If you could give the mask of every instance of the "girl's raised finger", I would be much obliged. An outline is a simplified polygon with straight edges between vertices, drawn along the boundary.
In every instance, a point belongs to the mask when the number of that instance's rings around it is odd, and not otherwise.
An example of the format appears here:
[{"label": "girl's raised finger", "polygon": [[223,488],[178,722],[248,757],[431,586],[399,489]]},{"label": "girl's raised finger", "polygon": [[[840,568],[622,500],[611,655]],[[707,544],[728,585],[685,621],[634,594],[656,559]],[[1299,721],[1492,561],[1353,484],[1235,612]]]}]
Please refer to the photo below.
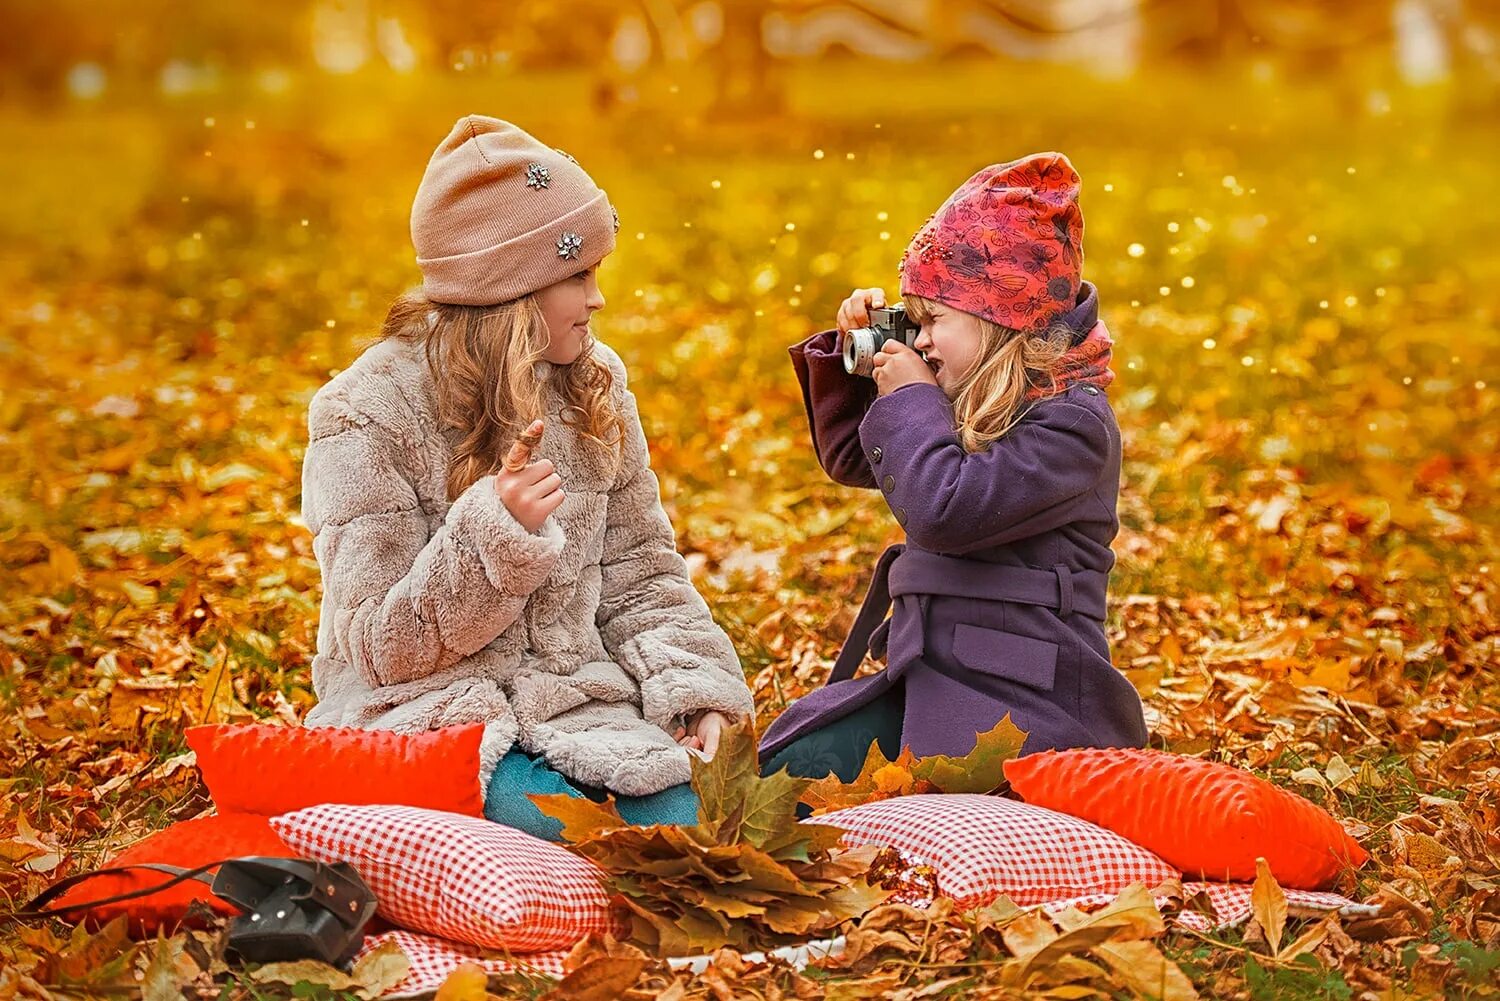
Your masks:
[{"label": "girl's raised finger", "polygon": [[840,332],[846,333],[857,325],[855,321],[855,301],[851,298],[841,304],[838,314],[837,324]]},{"label": "girl's raised finger", "polygon": [[847,302],[848,308],[848,317],[850,329],[861,328],[867,325],[869,320],[867,309],[869,302],[869,290],[858,288]]}]

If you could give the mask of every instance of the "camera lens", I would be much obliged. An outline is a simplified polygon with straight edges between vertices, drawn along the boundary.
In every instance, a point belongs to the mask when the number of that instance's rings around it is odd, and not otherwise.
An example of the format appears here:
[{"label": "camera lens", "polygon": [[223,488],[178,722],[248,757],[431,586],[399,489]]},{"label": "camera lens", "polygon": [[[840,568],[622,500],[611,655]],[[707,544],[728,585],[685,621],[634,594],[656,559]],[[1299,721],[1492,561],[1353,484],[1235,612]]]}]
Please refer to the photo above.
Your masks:
[{"label": "camera lens", "polygon": [[848,373],[868,377],[873,377],[873,359],[875,354],[877,338],[875,331],[865,328],[852,330],[845,335],[843,349],[844,367]]}]

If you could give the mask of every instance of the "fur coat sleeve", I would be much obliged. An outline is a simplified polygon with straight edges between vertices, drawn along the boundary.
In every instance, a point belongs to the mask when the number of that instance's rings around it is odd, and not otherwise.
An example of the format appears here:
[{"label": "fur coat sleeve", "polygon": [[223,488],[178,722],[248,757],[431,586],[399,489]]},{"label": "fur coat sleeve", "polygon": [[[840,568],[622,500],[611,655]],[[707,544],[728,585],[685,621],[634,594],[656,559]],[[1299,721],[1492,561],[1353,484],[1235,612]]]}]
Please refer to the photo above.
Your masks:
[{"label": "fur coat sleeve", "polygon": [[481,478],[455,500],[433,532],[433,514],[424,510],[402,457],[413,454],[413,446],[391,428],[410,425],[412,421],[376,421],[349,408],[347,399],[317,399],[309,414],[309,444],[303,467],[303,519],[312,534],[326,592],[324,614],[332,614],[334,651],[373,688],[420,679],[444,669],[487,645],[517,619],[528,597],[548,575],[563,546],[562,532],[550,517],[538,533],[529,533],[506,511],[489,476]]},{"label": "fur coat sleeve", "polygon": [[678,719],[704,709],[718,710],[738,722],[753,713],[753,701],[734,647],[693,584],[685,561],[676,549],[675,534],[661,502],[658,479],[651,468],[648,447],[633,394],[626,386],[626,372],[615,354],[604,354],[614,374],[625,424],[621,466],[608,499],[603,550],[601,599],[596,618],[601,638],[612,658],[638,680],[644,719],[671,732]]}]

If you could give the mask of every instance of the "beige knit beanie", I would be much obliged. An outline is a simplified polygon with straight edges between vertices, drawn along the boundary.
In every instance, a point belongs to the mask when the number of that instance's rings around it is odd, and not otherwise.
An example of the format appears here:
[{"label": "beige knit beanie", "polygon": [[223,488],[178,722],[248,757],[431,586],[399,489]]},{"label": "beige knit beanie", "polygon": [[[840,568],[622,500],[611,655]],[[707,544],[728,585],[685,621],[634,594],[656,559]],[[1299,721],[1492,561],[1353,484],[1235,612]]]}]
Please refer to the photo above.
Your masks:
[{"label": "beige knit beanie", "polygon": [[460,119],[432,155],[413,202],[410,230],[427,297],[435,302],[486,306],[507,301],[544,288],[597,263],[614,248],[619,218],[603,192],[569,154],[542,143],[515,125],[491,117],[472,115]]}]

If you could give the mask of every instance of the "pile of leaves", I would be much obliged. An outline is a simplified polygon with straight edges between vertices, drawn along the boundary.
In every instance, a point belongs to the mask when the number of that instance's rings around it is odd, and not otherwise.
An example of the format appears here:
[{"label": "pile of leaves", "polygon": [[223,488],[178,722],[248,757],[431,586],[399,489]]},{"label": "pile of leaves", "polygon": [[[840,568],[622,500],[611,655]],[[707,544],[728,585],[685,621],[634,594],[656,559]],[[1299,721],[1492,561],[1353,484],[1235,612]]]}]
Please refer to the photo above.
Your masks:
[{"label": "pile of leaves", "polygon": [[729,730],[711,761],[692,758],[692,786],[700,801],[698,824],[634,827],[619,816],[612,796],[602,803],[566,795],[531,795],[539,810],[563,822],[563,835],[572,848],[604,868],[630,923],[629,939],[655,955],[693,955],[727,945],[742,949],[772,947],[823,933],[885,901],[890,891],[865,879],[882,850],[877,846],[840,849],[842,830],[831,825],[799,822],[796,806],[812,780],[792,777],[785,770],[761,777],[753,732],[748,724]]},{"label": "pile of leaves", "polygon": [[1001,765],[1018,754],[1026,735],[1007,717],[979,738],[970,755],[916,758],[907,746],[890,762],[874,742],[857,777],[846,784],[835,774],[816,780],[790,776],[785,768],[762,777],[753,729],[744,724],[728,731],[712,759],[691,758],[693,790],[699,801],[696,824],[635,827],[620,817],[612,796],[599,802],[569,795],[530,795],[540,811],[562,822],[562,836],[574,850],[604,867],[630,927],[629,940],[658,956],[689,956],[729,945],[736,948],[770,948],[824,933],[893,896],[929,900],[939,890],[935,871],[928,861],[877,845],[840,848],[841,828],[798,819],[798,803],[813,807],[814,813],[913,792],[993,792],[1006,782]]},{"label": "pile of leaves", "polygon": [[696,955],[726,946],[744,949],[770,948],[824,933],[895,895],[917,900],[937,894],[936,873],[927,861],[876,845],[842,849],[840,827],[797,818],[799,802],[819,812],[900,795],[929,792],[989,793],[1004,785],[1003,762],[1017,756],[1026,736],[1007,717],[978,739],[970,755],[916,758],[908,746],[891,762],[873,741],[861,772],[848,784],[833,774],[818,780],[790,776],[786,768],[762,777],[755,735],[748,723],[729,730],[711,761],[693,756],[691,785],[700,800],[697,825],[632,826],[619,815],[612,796],[602,802],[564,795],[530,795],[539,810],[563,823],[562,835],[573,849],[603,867],[631,929],[627,938],[656,955]]}]

